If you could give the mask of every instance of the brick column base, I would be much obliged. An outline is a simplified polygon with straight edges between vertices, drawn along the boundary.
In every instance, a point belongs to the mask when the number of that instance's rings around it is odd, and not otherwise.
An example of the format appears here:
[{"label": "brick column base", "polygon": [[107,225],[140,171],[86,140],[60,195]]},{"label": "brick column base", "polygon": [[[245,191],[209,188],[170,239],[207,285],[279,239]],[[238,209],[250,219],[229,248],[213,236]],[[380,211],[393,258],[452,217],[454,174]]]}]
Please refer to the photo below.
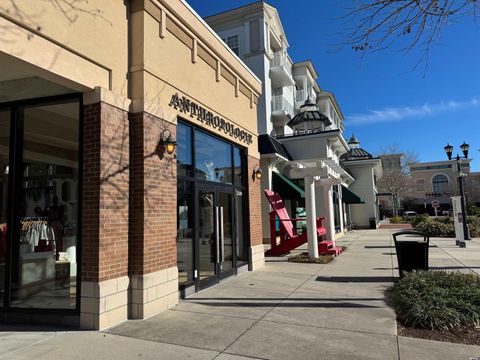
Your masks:
[{"label": "brick column base", "polygon": [[120,278],[108,280],[100,282],[82,282],[81,299],[81,305],[80,328],[87,329],[101,330],[115,325],[127,319],[128,309],[128,288],[129,282],[128,275]]},{"label": "brick column base", "polygon": [[178,272],[177,267],[170,268],[147,274],[135,274],[131,275],[131,289],[130,318],[135,319],[142,319],[146,318],[173,307],[178,303]]},{"label": "brick column base", "polygon": [[249,250],[249,261],[251,265],[251,271],[255,271],[259,269],[265,265],[265,257],[264,253],[265,253],[264,245],[260,243],[260,245],[251,246]]}]

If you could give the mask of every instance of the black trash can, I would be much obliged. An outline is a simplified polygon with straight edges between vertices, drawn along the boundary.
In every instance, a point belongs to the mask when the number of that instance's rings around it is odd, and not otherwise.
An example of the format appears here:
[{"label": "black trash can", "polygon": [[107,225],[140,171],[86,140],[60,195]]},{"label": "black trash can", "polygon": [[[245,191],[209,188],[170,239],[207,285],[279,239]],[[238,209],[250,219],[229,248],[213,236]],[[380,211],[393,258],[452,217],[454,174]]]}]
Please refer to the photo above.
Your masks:
[{"label": "black trash can", "polygon": [[[403,277],[405,271],[429,270],[428,269],[429,236],[417,231],[410,230],[406,230],[392,234],[394,240],[398,263],[400,277]],[[409,237],[409,239],[399,240],[396,238],[403,235]]]},{"label": "black trash can", "polygon": [[374,217],[370,218],[369,219],[369,223],[370,229],[376,229],[377,227],[376,218]]}]

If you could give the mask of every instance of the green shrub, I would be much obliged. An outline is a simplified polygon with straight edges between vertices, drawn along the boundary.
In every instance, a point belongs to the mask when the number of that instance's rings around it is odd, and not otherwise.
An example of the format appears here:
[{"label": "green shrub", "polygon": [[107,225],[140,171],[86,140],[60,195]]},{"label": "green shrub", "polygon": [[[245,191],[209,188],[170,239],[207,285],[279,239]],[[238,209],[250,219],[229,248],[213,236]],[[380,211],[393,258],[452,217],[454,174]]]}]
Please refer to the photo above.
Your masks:
[{"label": "green shrub", "polygon": [[467,214],[473,216],[480,216],[480,207],[478,207],[474,205],[469,205],[467,208]]},{"label": "green shrub", "polygon": [[453,224],[453,219],[449,217],[432,217],[431,220],[441,223],[446,224]]},{"label": "green shrub", "polygon": [[452,223],[445,224],[445,223],[438,221],[427,219],[427,220],[416,225],[415,228],[416,230],[433,237],[455,237],[455,231],[454,224]]},{"label": "green shrub", "polygon": [[393,300],[397,316],[404,325],[419,328],[442,330],[449,330],[459,326],[473,327],[480,325],[480,278],[476,275],[448,272],[433,271],[427,272],[408,273],[393,286]]},{"label": "green shrub", "polygon": [[429,219],[428,215],[418,215],[413,219],[412,224],[412,226],[415,227],[420,223],[425,221]]},{"label": "green shrub", "polygon": [[401,218],[403,217],[395,216],[390,218],[390,223],[396,224],[401,223],[403,219]]},{"label": "green shrub", "polygon": [[468,219],[468,224],[470,232],[471,237],[480,237],[480,216],[469,216]]}]

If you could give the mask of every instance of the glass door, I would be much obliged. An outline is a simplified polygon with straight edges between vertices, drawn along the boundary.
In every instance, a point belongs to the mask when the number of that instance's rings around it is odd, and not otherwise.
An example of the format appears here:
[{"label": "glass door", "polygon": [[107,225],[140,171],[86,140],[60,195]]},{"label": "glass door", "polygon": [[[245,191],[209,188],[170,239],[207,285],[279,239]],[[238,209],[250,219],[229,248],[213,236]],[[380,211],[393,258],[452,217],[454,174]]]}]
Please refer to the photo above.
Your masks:
[{"label": "glass door", "polygon": [[218,190],[217,192],[218,198],[217,205],[219,216],[219,235],[220,239],[219,243],[220,247],[219,252],[220,257],[219,266],[219,274],[220,280],[231,276],[235,274],[233,260],[234,256],[233,247],[234,232],[233,219],[233,191],[229,190]]},{"label": "glass door", "polygon": [[215,191],[207,188],[198,188],[196,197],[198,201],[197,225],[196,229],[197,237],[196,241],[197,249],[197,279],[199,288],[205,288],[218,282],[217,273],[217,263],[219,258],[218,249],[219,236],[218,227],[218,213],[215,200]]},{"label": "glass door", "polygon": [[215,284],[221,280],[235,274],[234,261],[234,251],[233,200],[233,191],[221,189],[215,186],[202,185],[197,187],[198,208],[196,229],[197,237],[196,242],[197,246],[197,277],[198,287],[200,290]]}]

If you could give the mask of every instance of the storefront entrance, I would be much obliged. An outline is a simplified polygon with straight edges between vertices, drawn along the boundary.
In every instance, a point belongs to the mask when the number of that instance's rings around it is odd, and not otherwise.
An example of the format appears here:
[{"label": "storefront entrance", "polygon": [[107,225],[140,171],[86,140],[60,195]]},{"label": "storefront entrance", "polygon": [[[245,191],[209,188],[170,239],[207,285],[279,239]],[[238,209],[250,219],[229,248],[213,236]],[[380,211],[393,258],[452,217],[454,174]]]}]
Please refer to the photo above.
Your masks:
[{"label": "storefront entrance", "polygon": [[177,129],[177,140],[178,144],[177,161],[178,188],[177,197],[177,262],[179,274],[179,290],[183,297],[211,286],[237,273],[241,267],[247,267],[246,234],[244,230],[248,228],[243,214],[244,204],[245,157],[244,150],[230,143],[187,124],[179,122]]},{"label": "storefront entrance", "polygon": [[211,186],[198,186],[196,197],[198,201],[197,232],[196,244],[198,244],[198,282],[199,290],[217,283],[221,280],[235,274],[233,260],[233,213],[232,209],[233,199],[233,193],[231,189],[229,190]]}]

